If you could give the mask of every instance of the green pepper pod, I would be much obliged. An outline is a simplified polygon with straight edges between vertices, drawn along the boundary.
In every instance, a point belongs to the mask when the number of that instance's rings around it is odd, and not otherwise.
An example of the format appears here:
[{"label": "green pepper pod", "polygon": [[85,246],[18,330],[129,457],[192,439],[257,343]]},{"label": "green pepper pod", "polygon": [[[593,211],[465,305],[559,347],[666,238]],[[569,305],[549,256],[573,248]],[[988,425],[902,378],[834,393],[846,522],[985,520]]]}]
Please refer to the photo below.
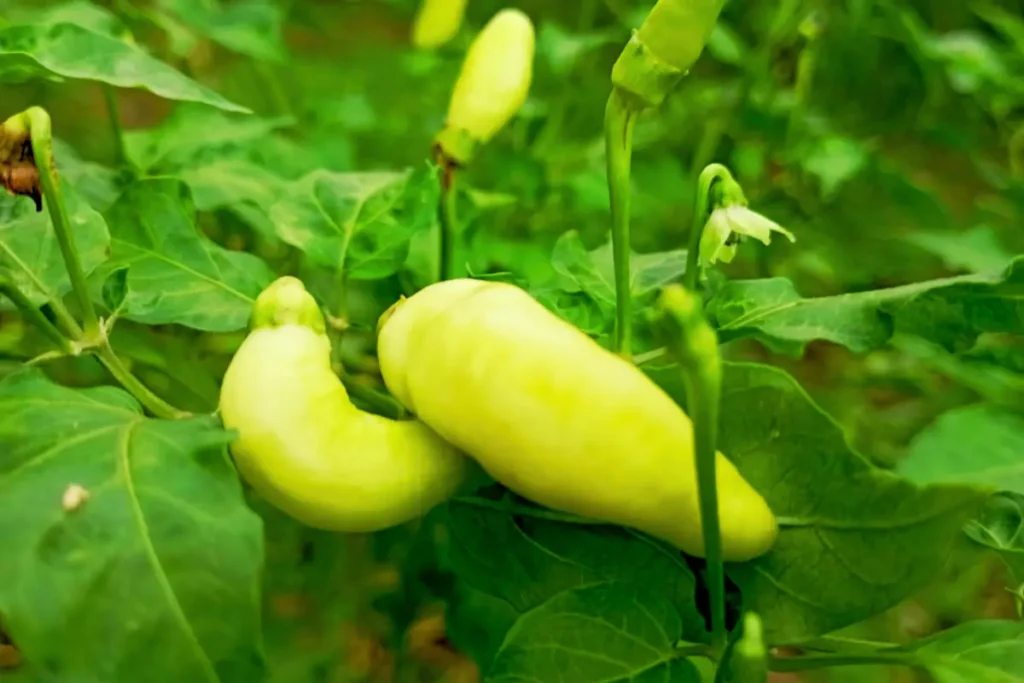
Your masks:
[{"label": "green pepper pod", "polygon": [[762,621],[756,613],[749,612],[744,615],[742,635],[732,645],[723,664],[724,672],[718,679],[726,683],[765,683],[768,678],[768,650],[765,644]]},{"label": "green pepper pod", "polygon": [[613,68],[612,81],[616,87],[635,96],[644,107],[658,106],[698,59],[713,29],[724,4],[724,0],[659,0],[640,28],[632,37]]}]

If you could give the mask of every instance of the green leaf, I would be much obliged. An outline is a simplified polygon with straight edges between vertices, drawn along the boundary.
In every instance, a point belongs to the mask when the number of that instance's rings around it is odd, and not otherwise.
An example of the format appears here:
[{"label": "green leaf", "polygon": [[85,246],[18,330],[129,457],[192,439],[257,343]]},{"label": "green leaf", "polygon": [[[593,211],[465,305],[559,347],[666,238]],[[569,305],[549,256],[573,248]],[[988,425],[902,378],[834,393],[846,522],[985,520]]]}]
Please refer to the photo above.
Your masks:
[{"label": "green leaf", "polygon": [[270,211],[286,184],[284,180],[260,166],[242,159],[224,159],[181,171],[177,174],[191,189],[197,209],[201,211],[229,210],[254,229],[261,237],[274,242],[278,241],[275,226],[269,217]]},{"label": "green leaf", "polygon": [[264,143],[268,135],[280,129],[293,125],[294,120],[288,117],[266,118],[233,115],[192,104],[179,104],[171,115],[157,127],[126,132],[124,137],[128,155],[140,168],[147,170],[157,168],[165,172],[185,168],[191,168],[223,160],[224,153],[237,149],[247,149]]},{"label": "green leaf", "polygon": [[123,88],[142,88],[166,99],[198,102],[229,111],[249,113],[249,109],[233,103],[150,56],[135,46],[77,25],[61,23],[46,25],[22,25],[0,28],[0,82],[19,82],[32,78],[65,79],[95,81]]},{"label": "green leaf", "polygon": [[117,172],[100,164],[82,159],[70,145],[59,139],[53,139],[54,156],[59,175],[63,181],[71,185],[80,196],[95,210],[101,212],[106,211],[117,197],[120,191]]},{"label": "green leaf", "polygon": [[42,24],[49,25],[65,23],[83,27],[96,33],[112,37],[126,36],[128,32],[122,21],[113,13],[86,0],[73,0],[73,1],[46,7],[16,7],[10,18],[10,24]]},{"label": "green leaf", "polygon": [[137,682],[141,670],[152,683],[252,681],[262,678],[260,579],[263,551],[261,521],[245,506],[238,478],[224,451],[230,437],[211,417],[172,422],[146,419],[133,399],[118,388],[71,390],[52,383],[38,370],[15,373],[0,382],[0,529],[5,555],[19,561],[0,563],[0,612],[4,626],[20,650],[32,680]]},{"label": "green leaf", "polygon": [[1020,683],[1024,682],[1024,626],[1021,621],[977,620],[959,625],[913,644],[903,650],[912,652],[917,663],[930,674],[934,683]]},{"label": "green leaf", "polygon": [[[562,235],[556,244],[552,256],[552,266],[562,278],[561,287],[569,293],[583,292],[603,307],[614,309],[616,301],[612,252],[610,241],[592,252],[587,251],[577,231],[571,230]],[[630,290],[633,298],[638,300],[652,295],[661,287],[680,278],[685,271],[687,254],[686,249],[664,252],[641,254],[631,253]]]},{"label": "green leaf", "polygon": [[1024,417],[1016,413],[986,405],[973,405],[947,412],[916,436],[900,466],[901,473],[912,481],[923,484],[942,482],[975,483],[1024,494]]},{"label": "green leaf", "polygon": [[918,360],[928,367],[973,390],[987,401],[996,405],[1014,409],[1024,404],[1024,375],[1018,367],[1003,367],[1000,362],[1013,362],[1012,349],[1006,358],[1000,357],[1008,350],[997,347],[991,350],[976,346],[968,352],[959,354],[950,353],[938,345],[916,336],[897,334],[891,339],[891,345],[901,352]]},{"label": "green leaf", "polygon": [[[980,488],[952,485],[920,487],[889,472],[874,467],[848,445],[839,426],[812,401],[791,376],[771,366],[729,363],[724,365],[719,446],[756,490],[762,493],[780,522],[780,536],[772,551],[752,562],[728,567],[728,573],[742,589],[745,607],[763,616],[767,642],[775,645],[810,638],[859,622],[894,605],[925,586],[939,572],[963,526],[980,507],[990,492]],[[681,403],[684,394],[676,367],[652,373],[653,378]]]},{"label": "green leaf", "polygon": [[[61,296],[70,291],[72,287],[50,219],[48,212],[37,212],[31,200],[24,198],[13,198],[0,193],[0,267],[9,271],[15,283],[33,302],[41,305],[53,294]],[[83,269],[89,274],[108,257],[110,239],[106,224],[102,216],[94,210],[66,183],[62,183],[62,189],[75,242]]]},{"label": "green leaf", "polygon": [[813,142],[810,147],[799,155],[800,163],[805,171],[817,178],[821,186],[821,195],[827,200],[835,196],[840,187],[853,178],[866,167],[869,157],[864,145],[848,138],[834,136],[830,136]]},{"label": "green leaf", "polygon": [[[594,600],[593,608],[600,608],[601,595],[576,592],[598,584],[612,586],[621,599],[622,591],[645,591],[643,606],[660,614],[656,622],[675,640],[681,637],[696,641],[706,638],[706,623],[695,607],[695,578],[677,551],[638,532],[612,526],[567,523],[531,515],[545,512],[524,502],[514,505],[509,498],[494,498],[504,490],[497,486],[484,490],[487,498],[458,498],[449,503],[450,562],[458,577],[475,590],[504,602],[512,611],[500,610],[478,597],[453,612],[453,629],[465,637],[484,627],[507,629],[514,620],[517,624],[505,639],[495,665],[511,677],[520,665],[529,668],[538,680],[549,680],[539,659],[533,658],[526,664],[516,649],[546,649],[553,656],[580,648],[576,632],[554,630],[543,645],[532,644],[531,635],[554,621],[572,605],[586,610],[584,603]],[[645,632],[640,638],[650,638],[639,658],[653,668],[658,658],[672,658],[655,632]],[[471,641],[476,651],[488,657],[478,663],[486,670],[500,634],[494,633],[490,642]],[[493,547],[502,547],[502,553],[494,554]],[[650,655],[651,648],[661,653],[657,657]],[[592,633],[587,637],[600,638],[602,633]],[[613,666],[608,672],[622,671]]]},{"label": "green leaf", "polygon": [[884,345],[896,330],[920,335],[944,344],[948,348],[972,343],[980,332],[1024,332],[1024,309],[1015,291],[1024,279],[1024,258],[1018,258],[1004,271],[935,280],[886,289],[818,298],[802,299],[788,279],[780,278],[728,282],[717,290],[708,305],[708,313],[715,324],[723,341],[752,336],[773,348],[800,350],[812,340],[825,340],[840,344],[856,352],[864,352]]},{"label": "green leaf", "polygon": [[541,681],[561,680],[576,683],[654,683],[662,681],[677,683],[700,683],[700,677],[693,665],[673,651],[682,627],[677,612],[655,590],[638,583],[622,581],[589,585],[563,592],[522,616],[509,632],[485,678],[492,683],[510,683],[528,680]]},{"label": "green leaf", "polygon": [[1001,493],[993,496],[979,516],[968,524],[965,531],[972,540],[997,552],[1009,569],[1017,582],[1024,583],[1024,495],[1017,493]]},{"label": "green leaf", "polygon": [[285,17],[283,9],[271,0],[238,0],[228,3],[216,2],[212,0],[160,0],[159,6],[173,14],[184,23],[211,40],[235,52],[260,60],[280,62],[288,55],[282,38],[282,24]]},{"label": "green leaf", "polygon": [[174,323],[202,330],[225,332],[245,328],[256,296],[273,279],[273,274],[262,260],[248,253],[229,251],[210,241],[197,230],[192,200],[188,188],[178,180],[163,178],[143,179],[129,187],[106,214],[112,240],[112,258],[104,271],[119,267],[128,267],[128,292],[121,314],[128,319],[155,325]]},{"label": "green leaf", "polygon": [[312,173],[289,185],[270,212],[281,239],[303,251],[312,263],[339,271],[353,279],[381,279],[398,272],[408,256],[410,241],[414,235],[431,229],[435,225],[438,187],[435,175],[426,171],[337,173],[320,170]]},{"label": "green leaf", "polygon": [[905,239],[942,259],[947,268],[958,271],[977,272],[987,272],[1006,268],[1013,259],[1013,255],[1000,244],[996,231],[991,226],[981,225],[965,231],[953,233],[920,231],[909,234]]}]

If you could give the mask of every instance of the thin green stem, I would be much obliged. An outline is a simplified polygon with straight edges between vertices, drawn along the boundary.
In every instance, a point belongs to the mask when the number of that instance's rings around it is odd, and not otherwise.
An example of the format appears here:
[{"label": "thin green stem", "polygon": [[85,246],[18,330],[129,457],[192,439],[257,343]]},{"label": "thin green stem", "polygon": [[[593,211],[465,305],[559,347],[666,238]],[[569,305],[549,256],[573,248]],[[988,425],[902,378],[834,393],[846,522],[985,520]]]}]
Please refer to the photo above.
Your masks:
[{"label": "thin green stem", "polygon": [[630,224],[631,164],[633,131],[638,111],[618,89],[614,89],[607,103],[605,119],[605,136],[607,171],[612,220],[612,240],[617,312],[614,351],[627,358],[631,358],[632,323],[630,273]]},{"label": "thin green stem", "polygon": [[117,164],[124,165],[129,163],[120,114],[120,108],[118,103],[116,90],[112,86],[104,84],[102,89],[110,121],[116,156]]},{"label": "thin green stem", "polygon": [[441,187],[438,216],[440,225],[439,248],[439,280],[444,281],[452,278],[455,274],[454,256],[455,252],[455,244],[458,234],[458,228],[456,208],[457,201],[456,178],[456,167],[450,162],[442,159],[441,172]]},{"label": "thin green stem", "polygon": [[866,653],[864,654],[842,654],[816,655],[787,658],[773,657],[769,658],[769,670],[776,672],[795,672],[842,666],[884,665],[914,667],[918,664],[906,654],[888,653]]},{"label": "thin green stem", "polygon": [[680,368],[685,391],[687,408],[693,425],[695,465],[711,612],[712,644],[717,652],[722,653],[727,645],[728,636],[725,619],[724,557],[719,513],[716,471],[717,457],[716,447],[722,371],[716,334],[705,319],[697,294],[678,285],[670,285],[663,290],[659,300],[655,326]]},{"label": "thin green stem", "polygon": [[1012,176],[1016,178],[1024,178],[1024,124],[1022,124],[1011,137],[1009,143],[1009,162]]},{"label": "thin green stem", "polygon": [[715,182],[732,176],[723,164],[714,163],[705,167],[698,179],[698,187],[694,205],[694,214],[691,226],[687,257],[687,266],[683,278],[684,286],[692,292],[698,291],[698,284],[700,280],[700,270],[699,255],[701,239],[711,210],[712,198],[711,193]]},{"label": "thin green stem", "polygon": [[355,380],[352,375],[343,372],[340,377],[344,386],[350,397],[362,402],[374,413],[396,420],[401,420],[406,416],[404,408],[395,400],[387,395],[379,392]]},{"label": "thin green stem", "polygon": [[165,419],[183,419],[191,416],[191,415],[172,406],[159,397],[134,376],[112,350],[108,343],[104,343],[94,351],[98,359],[122,386],[134,396],[149,412],[157,417]]},{"label": "thin green stem", "polygon": [[17,308],[25,320],[32,323],[51,340],[60,351],[67,355],[76,355],[76,350],[73,344],[24,294],[7,278],[0,276],[0,293],[8,298]]},{"label": "thin green stem", "polygon": [[95,338],[99,333],[99,323],[89,292],[71,227],[54,164],[52,148],[52,126],[49,114],[41,107],[32,107],[25,112],[29,127],[34,158],[39,174],[45,200],[61,252],[80,308],[86,336]]},{"label": "thin green stem", "polygon": [[724,562],[719,515],[716,469],[716,448],[721,377],[718,363],[712,367],[705,365],[686,369],[683,375],[688,411],[693,422],[696,466],[701,516],[702,533],[704,538],[707,578],[710,596],[712,631],[712,641],[716,648],[724,648],[726,643]]}]

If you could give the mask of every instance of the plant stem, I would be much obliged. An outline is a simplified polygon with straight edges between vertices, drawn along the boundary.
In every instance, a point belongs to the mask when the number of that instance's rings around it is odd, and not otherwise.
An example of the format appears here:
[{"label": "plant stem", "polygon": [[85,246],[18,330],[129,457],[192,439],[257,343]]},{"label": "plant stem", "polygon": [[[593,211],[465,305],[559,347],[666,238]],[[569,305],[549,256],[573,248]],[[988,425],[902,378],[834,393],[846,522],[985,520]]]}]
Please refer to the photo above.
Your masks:
[{"label": "plant stem", "polygon": [[1021,125],[1010,138],[1009,147],[1009,163],[1011,171],[1011,176],[1015,178],[1024,178],[1024,125]]},{"label": "plant stem", "polygon": [[687,266],[683,278],[684,286],[692,292],[697,292],[700,279],[699,253],[701,240],[711,208],[711,192],[715,182],[731,176],[728,170],[723,164],[713,163],[704,168],[698,179],[698,187],[694,205],[694,216],[691,226],[687,257]]},{"label": "plant stem", "polygon": [[157,417],[165,419],[180,419],[190,417],[190,413],[182,411],[170,405],[154,393],[133,375],[113,351],[107,341],[94,350],[98,359],[124,388],[128,391],[151,413]]},{"label": "plant stem", "polygon": [[670,285],[663,290],[659,300],[656,327],[670,352],[681,368],[688,412],[693,424],[694,448],[702,533],[710,599],[712,630],[712,644],[719,653],[723,652],[728,638],[725,620],[725,591],[723,551],[719,513],[716,471],[718,419],[721,390],[721,359],[718,351],[717,336],[704,317],[699,295],[678,285]]},{"label": "plant stem", "polygon": [[76,355],[76,349],[72,343],[11,281],[5,277],[0,276],[0,293],[10,299],[25,319],[31,322],[53,342],[56,347],[66,355]]},{"label": "plant stem", "polygon": [[628,102],[625,95],[617,88],[612,91],[607,104],[605,119],[605,137],[607,173],[612,220],[612,240],[617,311],[614,351],[627,358],[631,357],[632,320],[630,276],[630,204],[631,162],[633,131],[638,110]]},{"label": "plant stem", "polygon": [[29,128],[34,159],[39,172],[41,185],[56,237],[80,308],[86,336],[95,338],[99,333],[98,318],[88,291],[85,274],[82,268],[67,212],[59,186],[59,182],[54,165],[52,149],[52,126],[49,114],[41,107],[33,107],[24,112]]},{"label": "plant stem", "polygon": [[724,648],[726,643],[724,566],[718,505],[716,470],[716,447],[721,378],[719,364],[712,368],[707,366],[686,368],[683,375],[688,410],[694,426],[695,453],[703,539],[704,537],[711,608],[712,642],[717,648]]},{"label": "plant stem", "polygon": [[456,186],[456,167],[450,160],[441,159],[441,185],[439,207],[440,238],[439,245],[439,280],[444,281],[450,279],[454,276],[454,263],[455,241],[458,235],[456,208],[457,195]]},{"label": "plant stem", "polygon": [[128,157],[125,142],[123,128],[120,115],[120,110],[115,89],[112,86],[104,84],[102,88],[109,116],[114,143],[117,163],[123,165],[128,164]]},{"label": "plant stem", "polygon": [[776,672],[797,672],[830,667],[845,666],[882,665],[916,667],[916,662],[904,654],[892,653],[866,653],[858,654],[814,655],[788,658],[773,657],[769,658],[769,670]]}]

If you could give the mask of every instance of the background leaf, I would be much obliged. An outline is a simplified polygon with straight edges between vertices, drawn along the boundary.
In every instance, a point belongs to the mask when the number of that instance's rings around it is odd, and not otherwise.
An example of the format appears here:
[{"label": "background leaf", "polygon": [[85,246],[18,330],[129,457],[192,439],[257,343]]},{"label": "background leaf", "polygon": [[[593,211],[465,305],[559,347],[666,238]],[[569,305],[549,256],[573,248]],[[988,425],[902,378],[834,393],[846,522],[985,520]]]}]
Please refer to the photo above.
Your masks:
[{"label": "background leaf", "polygon": [[128,292],[121,314],[129,319],[150,324],[174,323],[208,331],[230,331],[245,328],[256,295],[271,281],[273,274],[259,258],[249,254],[229,251],[217,245],[199,233],[195,225],[194,209],[188,188],[178,180],[157,178],[139,181],[128,188],[106,214],[112,237],[112,258],[104,270],[128,267]]},{"label": "background leaf", "polygon": [[35,25],[20,25],[0,28],[0,81],[19,82],[28,78],[62,78],[95,81],[123,88],[141,88],[167,99],[199,102],[228,111],[248,113],[249,109],[233,103],[145,53],[139,48],[81,26],[68,23]]},{"label": "background leaf", "polygon": [[973,405],[945,413],[933,424],[917,435],[906,458],[900,464],[900,472],[909,479],[918,483],[953,482],[976,483],[1003,490],[1024,494],[1024,416],[986,405]]},{"label": "background leaf", "polygon": [[412,235],[431,228],[435,224],[437,184],[433,174],[424,171],[351,173],[345,174],[315,171],[285,190],[280,201],[272,207],[271,216],[282,240],[303,251],[312,263],[334,269],[352,279],[379,279],[396,273],[406,260]]}]

